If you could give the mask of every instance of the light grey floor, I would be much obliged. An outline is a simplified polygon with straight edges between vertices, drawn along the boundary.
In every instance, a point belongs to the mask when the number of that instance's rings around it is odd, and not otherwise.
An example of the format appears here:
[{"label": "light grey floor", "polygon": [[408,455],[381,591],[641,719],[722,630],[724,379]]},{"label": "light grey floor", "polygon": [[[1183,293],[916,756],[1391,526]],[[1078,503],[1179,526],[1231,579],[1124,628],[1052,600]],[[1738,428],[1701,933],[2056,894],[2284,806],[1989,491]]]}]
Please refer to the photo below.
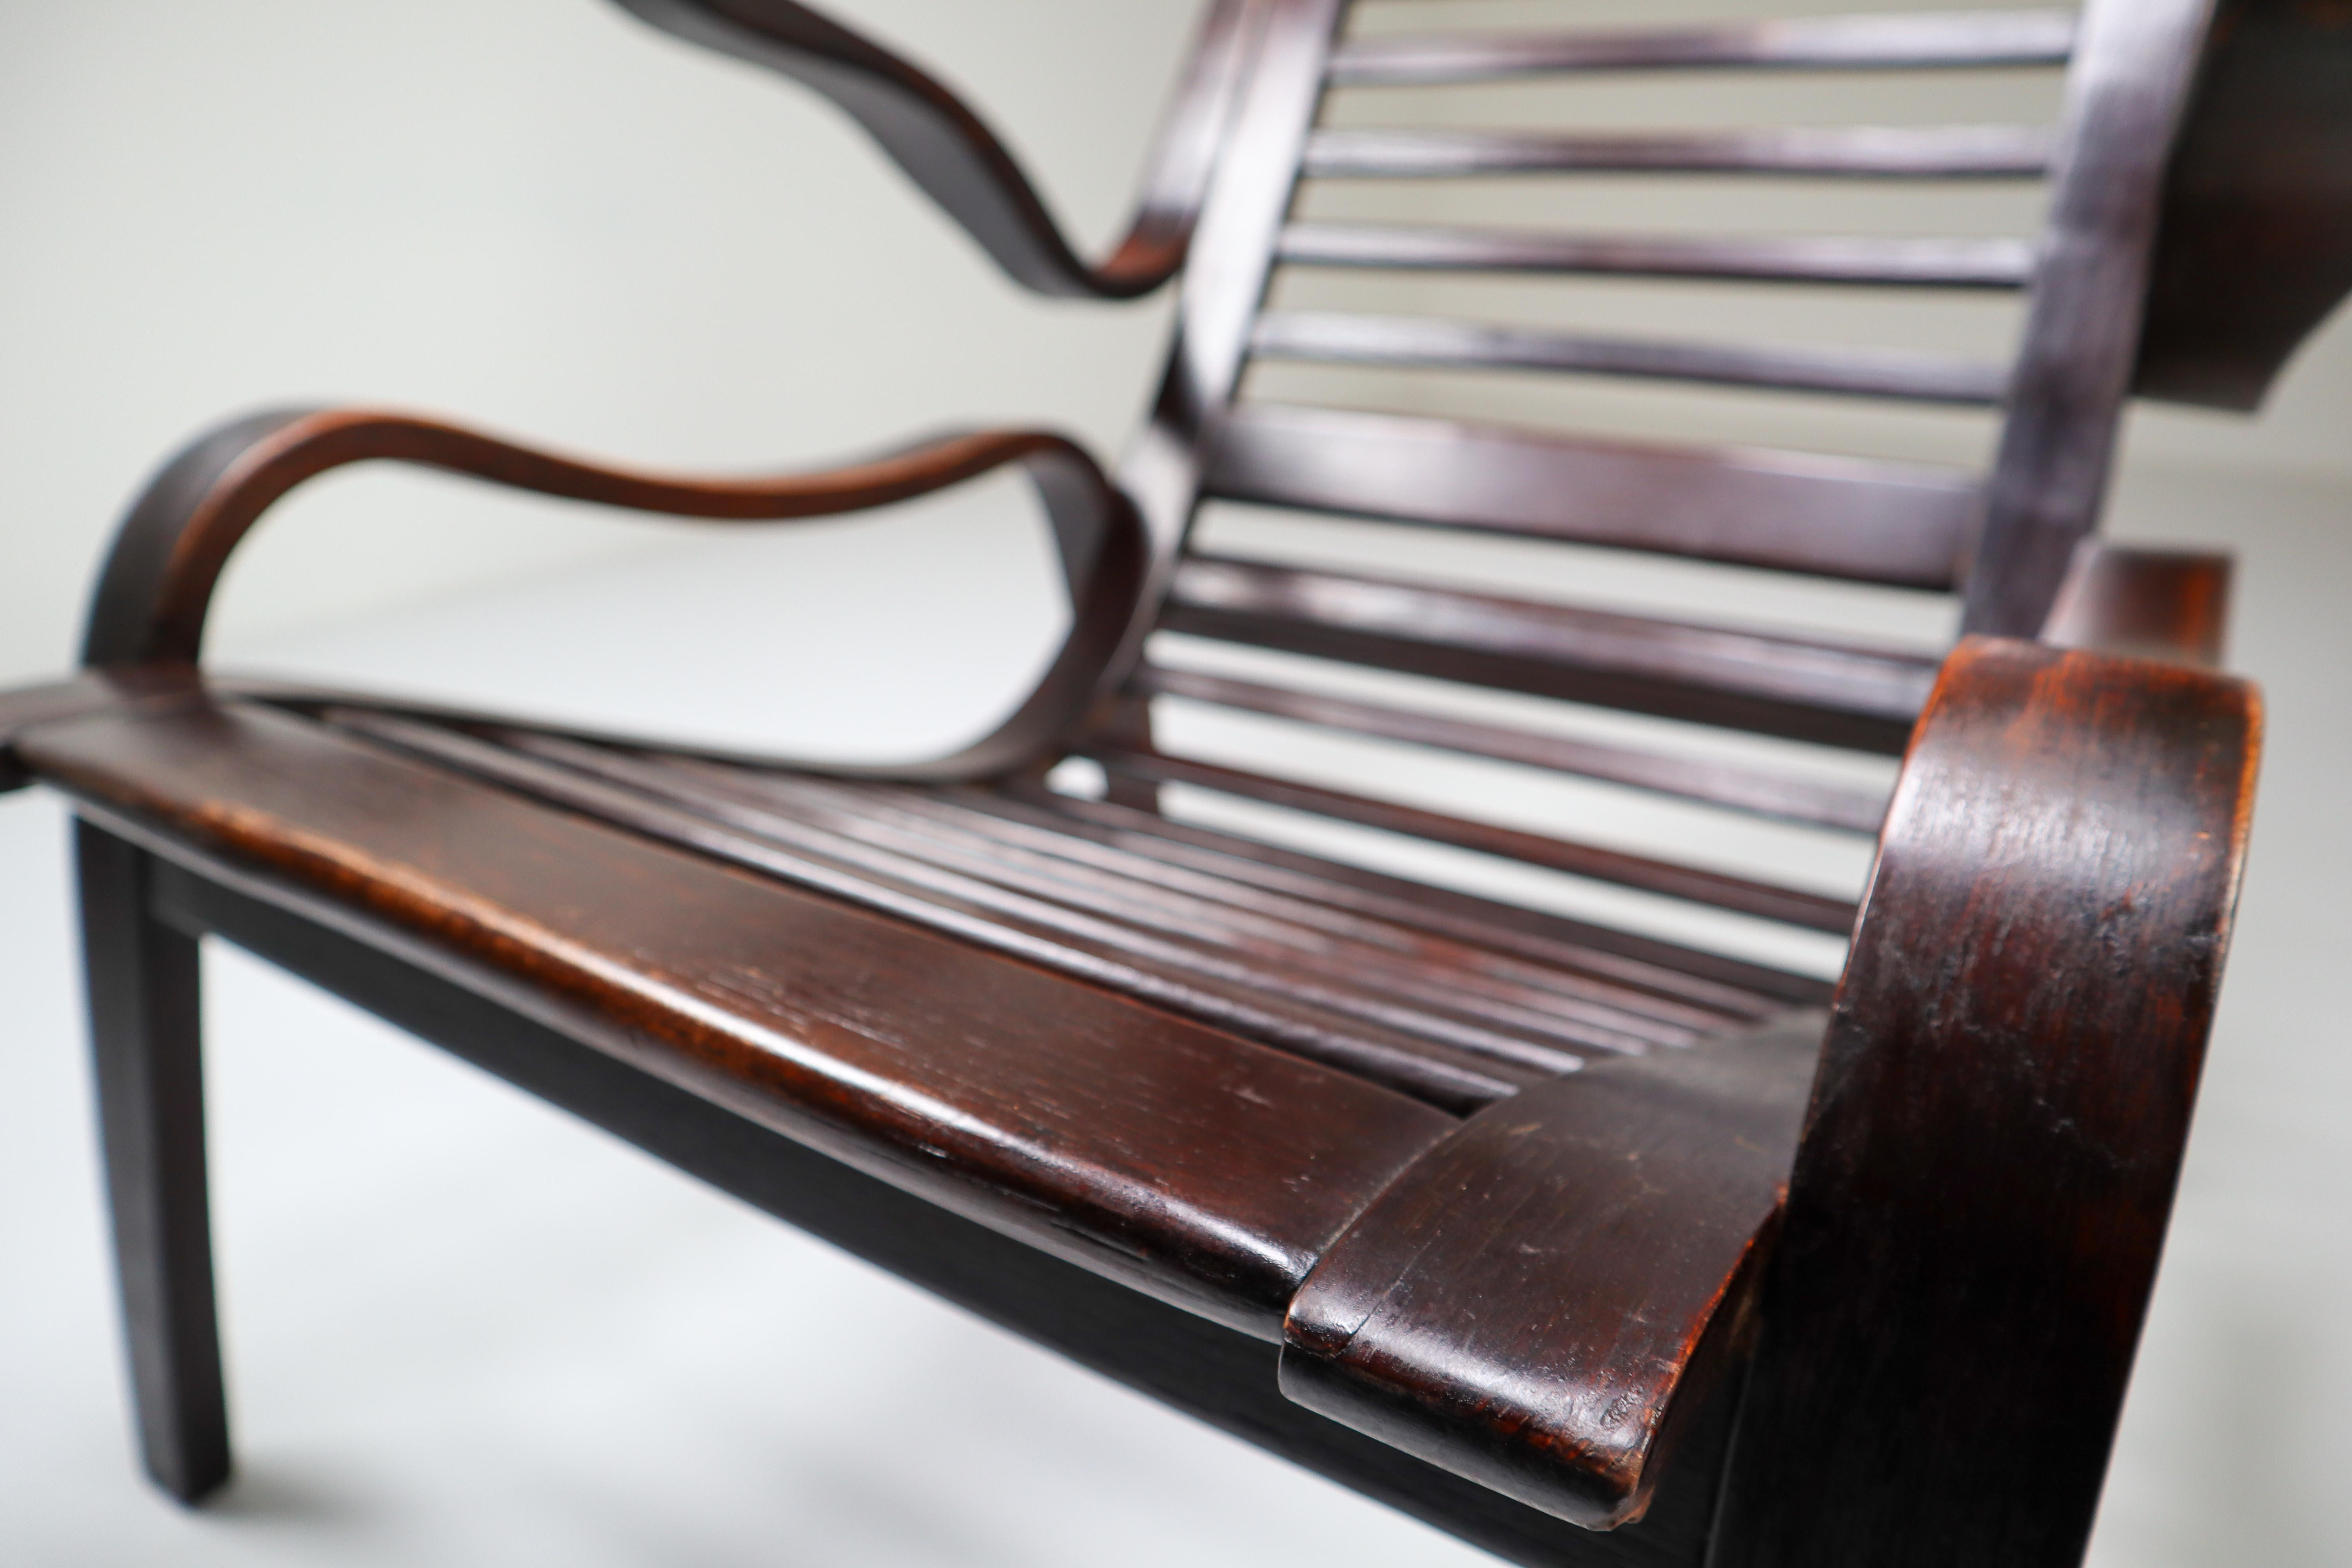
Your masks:
[{"label": "light grey floor", "polygon": [[[218,1225],[243,1477],[223,1503],[195,1515],[168,1506],[133,1478],[103,1261],[56,804],[17,796],[0,804],[0,1558],[11,1564],[688,1564],[1472,1563],[1478,1554],[1055,1361],[810,1242],[230,952],[208,960]],[[2351,866],[2342,818],[2352,563],[2341,497],[2315,489],[2133,479],[2126,530],[2227,541],[2244,554],[2238,662],[2269,686],[2272,748],[2243,919],[2182,1201],[2095,1550],[2101,1566],[2352,1562],[2341,1494],[2352,1394],[2352,1157],[2341,1131],[2352,1080],[2338,990]],[[870,537],[823,531],[714,574],[701,546],[247,652],[325,672],[396,674],[417,685],[513,682],[517,693],[697,717],[677,695],[703,682],[676,629],[744,620],[722,601],[751,595],[774,642],[740,652],[710,713],[761,704],[777,729],[845,745],[916,746],[1016,681],[1034,645],[1015,637],[989,660],[925,665],[975,595],[1010,625],[1038,625],[1038,556],[1012,523],[940,515],[896,522]],[[629,658],[593,656],[627,637],[671,650],[670,679],[619,689]],[[915,570],[919,583],[886,605],[836,585],[884,560]]]}]

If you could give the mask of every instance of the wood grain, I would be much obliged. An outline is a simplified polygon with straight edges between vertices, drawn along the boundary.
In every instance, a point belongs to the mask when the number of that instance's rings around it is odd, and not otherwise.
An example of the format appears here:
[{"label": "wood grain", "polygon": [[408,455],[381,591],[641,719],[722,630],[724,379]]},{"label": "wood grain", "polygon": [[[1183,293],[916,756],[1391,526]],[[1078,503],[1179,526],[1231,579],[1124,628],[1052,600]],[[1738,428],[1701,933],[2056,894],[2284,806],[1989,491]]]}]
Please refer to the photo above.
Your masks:
[{"label": "wood grain", "polygon": [[282,714],[234,706],[133,721],[100,718],[47,727],[22,744],[30,765],[115,823],[203,850],[363,913],[404,933],[414,958],[452,953],[468,974],[495,972],[509,1007],[580,1032],[646,1069],[907,1189],[1190,1310],[1271,1339],[1297,1282],[1323,1246],[1404,1163],[1454,1123],[1444,1112],[1372,1084],[958,942],[456,777]]},{"label": "wood grain", "polygon": [[1904,773],[1831,1026],[1773,1264],[1720,1527],[1738,1567],[2076,1563],[2085,1546],[2166,1226],[2212,1014],[2244,849],[2259,739],[2258,704],[2244,685],[2200,670],[1979,638],[1963,644],[1947,668]]},{"label": "wood grain", "polygon": [[1750,448],[1711,448],[1580,437],[1559,432],[1388,414],[1258,403],[1237,406],[1220,422],[1211,447],[1204,489],[1218,498],[1505,534],[1685,555],[1780,570],[1938,590],[1955,585],[1981,514],[1981,479],[1955,468]]},{"label": "wood grain", "polygon": [[1087,712],[1133,616],[1146,566],[1146,542],[1134,509],[1081,448],[1051,433],[1016,431],[953,436],[850,467],[771,478],[720,479],[649,474],[552,454],[440,421],[368,408],[283,410],[231,421],[193,441],[153,479],[116,534],[95,595],[82,652],[86,666],[195,663],[213,595],[228,558],[267,510],[288,492],[320,473],[363,461],[391,460],[443,469],[511,488],[642,511],[721,521],[765,522],[859,511],[928,494],[1013,465],[1025,470],[1047,514],[1072,601],[1071,626],[1045,673],[1012,715],[988,734],[950,754],[912,764],[861,770],[879,775],[962,779],[1001,773],[1031,763]]},{"label": "wood grain", "polygon": [[1697,26],[1587,32],[1383,36],[1353,39],[1333,58],[1332,80],[1342,85],[1395,85],[1487,80],[1571,71],[1698,68],[1865,69],[1966,68],[2061,64],[2070,58],[2076,23],[2070,12],[2050,10],[1811,17]]},{"label": "wood grain", "polygon": [[1573,1078],[1533,1088],[1467,1121],[1391,1185],[1327,1252],[1293,1301],[1287,1322],[1282,1387],[1290,1397],[1444,1468],[1587,1528],[1612,1529],[1642,1517],[1678,1435],[1676,1419],[1705,1404],[1745,1329],[1753,1269],[1783,1194],[1826,1019],[1808,1012],[1765,1030],[1694,1048],[1596,1065]]}]

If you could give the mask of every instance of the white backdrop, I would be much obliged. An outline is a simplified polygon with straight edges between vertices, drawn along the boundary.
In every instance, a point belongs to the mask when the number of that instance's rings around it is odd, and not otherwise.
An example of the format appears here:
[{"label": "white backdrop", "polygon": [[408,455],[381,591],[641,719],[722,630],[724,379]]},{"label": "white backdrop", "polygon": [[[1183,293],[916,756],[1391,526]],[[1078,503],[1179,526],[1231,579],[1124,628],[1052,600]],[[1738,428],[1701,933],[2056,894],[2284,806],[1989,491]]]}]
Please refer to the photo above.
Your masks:
[{"label": "white backdrop", "polygon": [[[1033,1355],[230,956],[212,967],[224,1263],[247,1480],[213,1514],[183,1518],[131,1479],[95,1207],[53,805],[0,802],[0,990],[15,1028],[0,1045],[0,1560],[35,1563],[1471,1562],[1428,1533]],[[822,460],[946,424],[1050,422],[1116,454],[1150,390],[1165,310],[1036,302],[1001,280],[835,112],[786,85],[660,37],[600,0],[0,0],[0,681],[66,666],[94,562],[121,503],[173,446],[224,414],[291,400],[389,401],[643,464],[747,469]],[[2352,1161],[2336,1129],[2352,1072],[2333,991],[2348,856],[2338,782],[2352,769],[2344,585],[2352,580],[2352,324],[2339,321],[2303,356],[2261,421],[2161,410],[2135,415],[2116,509],[2118,532],[2233,546],[2244,559],[2237,662],[2270,689],[2273,742],[2243,924],[2178,1225],[2096,1547],[2102,1565],[2352,1561],[2341,1507],[2352,1296]],[[370,472],[328,479],[292,500],[232,572],[218,623],[231,655],[424,681],[578,681],[559,638],[623,624],[657,653],[680,626],[766,605],[784,640],[716,679],[692,660],[650,663],[625,704],[784,702],[780,722],[848,745],[911,745],[965,722],[1021,677],[1052,616],[1034,530],[1008,516],[930,513],[717,555],[665,530],[426,478]],[[839,7],[973,90],[1086,236],[1115,225],[1194,7],[1190,0],[841,0]],[[1455,0],[1399,7],[1443,22],[1513,6]]]}]

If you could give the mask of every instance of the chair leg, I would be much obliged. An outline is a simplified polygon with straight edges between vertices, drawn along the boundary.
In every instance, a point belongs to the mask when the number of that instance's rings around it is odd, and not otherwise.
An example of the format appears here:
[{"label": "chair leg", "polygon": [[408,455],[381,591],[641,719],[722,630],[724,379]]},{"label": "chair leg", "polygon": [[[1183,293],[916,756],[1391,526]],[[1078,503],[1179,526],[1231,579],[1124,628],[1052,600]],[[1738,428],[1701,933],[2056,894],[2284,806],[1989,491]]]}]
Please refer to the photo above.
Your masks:
[{"label": "chair leg", "polygon": [[104,1159],[134,1401],[144,1464],[157,1483],[183,1502],[194,1502],[222,1485],[231,1470],[226,1402],[215,1310],[206,1186],[196,940],[159,921],[152,910],[152,857],[100,828],[78,821],[76,839],[89,1001]]}]

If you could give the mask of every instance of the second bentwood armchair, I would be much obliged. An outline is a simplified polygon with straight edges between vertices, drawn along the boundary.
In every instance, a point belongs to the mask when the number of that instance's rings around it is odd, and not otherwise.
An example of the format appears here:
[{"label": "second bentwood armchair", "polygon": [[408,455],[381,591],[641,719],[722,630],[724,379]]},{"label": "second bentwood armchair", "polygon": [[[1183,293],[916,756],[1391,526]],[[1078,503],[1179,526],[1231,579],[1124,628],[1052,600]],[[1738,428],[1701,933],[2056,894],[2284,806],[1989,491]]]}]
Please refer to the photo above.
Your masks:
[{"label": "second bentwood armchair", "polygon": [[[2352,279],[2352,14],[2304,0],[2096,0],[2076,12],[1959,10],[1612,30],[1563,0],[1536,30],[1428,35],[1364,26],[1379,0],[1213,0],[1126,236],[1098,262],[1076,253],[1003,147],[951,91],[877,44],[789,0],[624,0],[653,26],[787,75],[838,103],[1019,283],[1108,301],[1178,287],[1177,334],[1150,419],[1116,478],[1049,433],[956,435],[831,473],[716,480],[623,471],[404,413],[298,408],[226,424],[169,463],[131,512],[100,582],[79,677],[0,696],[0,788],[42,783],[73,799],[107,1170],[143,1458],[163,1487],[193,1502],[231,1467],[212,1290],[197,1011],[199,941],[241,945],[805,1228],[1097,1370],[1522,1564],[2071,1564],[2084,1552],[2162,1242],[2227,943],[2260,736],[2255,694],[2220,672],[2227,563],[2115,548],[2096,534],[2120,414],[2134,392],[2246,408]],[[948,758],[886,771],[799,765],[214,674],[199,665],[207,605],[225,561],[276,500],[314,474],[386,459],[611,507],[757,524],[865,510],[1016,467],[1034,483],[1067,575],[1071,630],[1034,693],[994,733]],[[1207,547],[1192,526],[1207,502],[1352,519],[1376,535],[1471,534],[1948,598],[1964,634],[1948,648],[1475,590],[1427,575]],[[2017,296],[2022,322],[2008,359],[1632,338],[1452,315],[1300,308],[1288,280],[1339,274],[1754,281],[1829,295]],[[1257,372],[1307,363],[1698,385],[1977,413],[1995,435],[1984,469],[1790,447],[1669,442],[1263,395]],[[1876,851],[1859,902],[1802,879],[1532,831],[1457,806],[1167,744],[1172,702],[1562,774]],[[1345,92],[1676,71],[2059,80],[2056,121],[1699,130],[1380,127],[1327,112]],[[1442,219],[1458,181],[1628,175],[2043,187],[2038,233],[1837,236],[1469,226]],[[1850,940],[1837,980],[1640,925],[1543,912],[1183,815],[1170,789],[1618,889],[1751,928]],[[1314,200],[1340,181],[1428,195],[1437,220],[1341,220]],[[1562,722],[1507,723],[1477,689],[1555,706]],[[1654,721],[1639,744],[1568,722],[1604,710]],[[1891,795],[1822,763],[1900,757]],[[1066,758],[1099,767],[1098,795],[1048,784]],[[1800,742],[1768,762],[1712,735]]]}]

